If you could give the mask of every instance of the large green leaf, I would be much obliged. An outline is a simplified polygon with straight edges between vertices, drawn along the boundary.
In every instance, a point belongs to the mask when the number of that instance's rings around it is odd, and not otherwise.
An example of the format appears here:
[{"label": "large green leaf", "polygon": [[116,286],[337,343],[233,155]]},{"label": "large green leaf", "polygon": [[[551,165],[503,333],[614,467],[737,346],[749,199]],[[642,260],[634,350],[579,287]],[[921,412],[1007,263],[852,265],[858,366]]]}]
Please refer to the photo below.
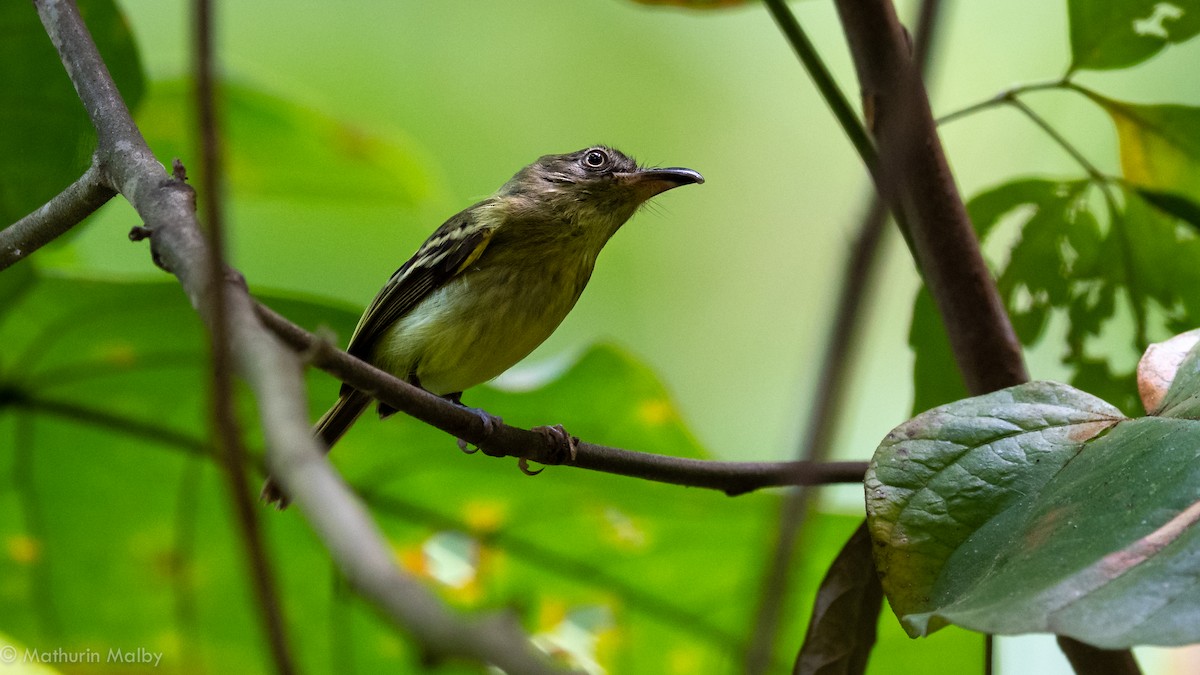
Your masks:
[{"label": "large green leaf", "polygon": [[[38,277],[28,268],[20,282],[2,287],[8,297],[0,323],[0,475],[14,478],[0,484],[0,599],[4,631],[27,646],[75,649],[133,645],[164,652],[163,665],[179,669],[201,662],[212,672],[262,672],[268,669],[236,534],[216,470],[205,456],[205,334],[177,285],[113,283]],[[332,455],[342,471],[364,494],[402,563],[467,611],[512,606],[542,643],[620,672],[689,672],[727,669],[737,662],[754,607],[752,602],[778,500],[768,493],[738,498],[557,466],[533,478],[519,473],[514,461],[462,454],[447,435],[399,415],[387,420],[361,419]],[[588,351],[560,377],[534,390],[511,393],[480,387],[465,399],[519,424],[563,423],[574,433],[598,442],[690,456],[704,456],[651,371],[612,346]],[[373,613],[338,590],[325,555],[295,511],[281,513],[261,511],[281,586],[292,644],[303,664],[354,664],[360,672],[415,671],[422,657]],[[808,552],[828,553],[806,558],[797,594],[808,594],[854,521],[816,519]],[[327,325],[348,336],[357,314],[303,301],[274,298],[270,303],[307,327]],[[322,373],[310,374],[314,416],[334,398],[338,384]],[[803,618],[797,615],[785,627],[789,635],[801,635]],[[777,663],[786,665],[793,653],[780,652]]]},{"label": "large green leaf", "polygon": [[1062,384],[1035,382],[941,407],[917,417],[894,430],[876,452],[867,477],[868,515],[882,581],[895,612],[912,635],[924,635],[950,622],[976,630],[1004,634],[1041,631],[1067,635],[1104,648],[1123,648],[1139,644],[1182,645],[1200,640],[1200,588],[1195,583],[1195,561],[1200,554],[1200,491],[1200,419],[1190,402],[1200,393],[1195,376],[1179,378],[1161,415],[1129,420],[1108,403]]},{"label": "large green leaf", "polygon": [[1154,0],[1069,0],[1068,5],[1072,54],[1071,70],[1082,69],[1104,70],[1129,67],[1150,58],[1169,44],[1182,42],[1200,33],[1200,0],[1175,0],[1169,4]]},{"label": "large green leaf", "polygon": [[[35,7],[29,2],[0,2],[0,135],[0,226],[6,225],[34,210],[79,177],[88,164],[95,146],[95,132],[57,54],[38,17]],[[128,27],[112,0],[80,0],[80,10],[107,65],[129,107],[134,108],[142,96],[143,78],[137,51]]]},{"label": "large green leaf", "polygon": [[[429,175],[413,147],[399,135],[366,131],[298,104],[237,83],[223,83],[217,96],[220,105],[226,178],[235,196],[298,200],[332,200],[356,204],[371,203],[392,206],[410,206],[427,198],[432,186]],[[182,80],[155,82],[136,118],[156,155],[165,162],[179,157],[187,167],[194,166],[197,150],[195,108],[189,83]]]}]

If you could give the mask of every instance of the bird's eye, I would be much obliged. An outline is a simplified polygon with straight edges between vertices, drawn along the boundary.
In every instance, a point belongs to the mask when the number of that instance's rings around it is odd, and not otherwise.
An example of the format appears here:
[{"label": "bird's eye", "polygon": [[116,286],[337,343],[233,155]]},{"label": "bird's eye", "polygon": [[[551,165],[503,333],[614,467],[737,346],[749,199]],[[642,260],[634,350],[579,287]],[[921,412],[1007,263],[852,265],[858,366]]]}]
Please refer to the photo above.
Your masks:
[{"label": "bird's eye", "polygon": [[584,166],[590,169],[600,169],[608,165],[609,159],[605,152],[598,150],[592,150],[587,152],[583,159]]}]

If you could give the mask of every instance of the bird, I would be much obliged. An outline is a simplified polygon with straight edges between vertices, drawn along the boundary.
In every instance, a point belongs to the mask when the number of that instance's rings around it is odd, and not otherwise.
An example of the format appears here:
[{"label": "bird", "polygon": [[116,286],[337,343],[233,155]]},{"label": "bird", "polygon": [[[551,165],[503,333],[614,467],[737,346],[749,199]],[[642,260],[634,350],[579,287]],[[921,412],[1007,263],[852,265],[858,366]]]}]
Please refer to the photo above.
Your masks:
[{"label": "bird", "polygon": [[[493,194],[447,219],[389,279],[365,310],[349,340],[347,352],[414,385],[462,405],[461,392],[496,377],[525,357],[552,334],[576,303],[591,276],[601,248],[651,198],[675,187],[705,182],[701,174],[691,169],[644,167],[612,146],[596,145],[570,153],[545,155],[518,171]],[[329,450],[371,404],[371,397],[344,383],[336,401],[314,426],[314,434]],[[262,496],[282,508],[288,499],[270,478]],[[397,411],[381,401],[376,405],[381,419]]]}]

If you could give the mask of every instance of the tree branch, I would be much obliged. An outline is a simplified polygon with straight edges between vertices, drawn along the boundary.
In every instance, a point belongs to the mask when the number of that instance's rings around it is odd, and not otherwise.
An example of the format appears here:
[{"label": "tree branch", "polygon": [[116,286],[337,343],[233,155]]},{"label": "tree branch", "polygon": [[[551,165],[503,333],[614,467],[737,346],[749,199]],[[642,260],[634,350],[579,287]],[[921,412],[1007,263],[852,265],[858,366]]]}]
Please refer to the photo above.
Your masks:
[{"label": "tree branch", "polygon": [[256,308],[263,323],[313,365],[398,410],[480,448],[484,454],[496,457],[515,457],[548,465],[564,465],[684,486],[717,489],[733,496],[768,487],[862,481],[866,462],[724,462],[667,456],[598,445],[578,440],[574,459],[542,434],[494,421],[490,434],[478,415],[400,379],[336,348],[258,302]]},{"label": "tree branch", "polygon": [[98,163],[94,160],[82,176],[40,208],[17,221],[0,232],[0,272],[9,267],[69,230],[103,205],[116,194],[103,180]]},{"label": "tree branch", "polygon": [[211,329],[213,318],[209,300],[216,291],[225,294],[234,365],[256,396],[264,429],[269,470],[289,492],[350,583],[434,657],[461,656],[492,664],[510,673],[551,673],[557,670],[533,646],[508,614],[467,620],[448,610],[428,588],[399,570],[381,533],[330,466],[309,431],[301,365],[294,355],[259,324],[244,285],[210,274],[210,253],[196,224],[194,193],[186,185],[165,175],[133,121],[74,5],[70,0],[35,0],[35,6],[99,135],[99,165],[145,221],[156,257],[178,277],[187,295]]},{"label": "tree branch", "polygon": [[[876,112],[874,132],[881,160],[885,197],[911,214],[911,230],[918,265],[941,314],[958,367],[970,392],[977,395],[1029,381],[1020,347],[991,276],[983,260],[975,235],[944,155],[921,77],[908,53],[905,37],[890,0],[835,0],[864,95]],[[1133,659],[1128,653],[1114,652],[1105,661],[1118,672],[1127,672],[1122,666]],[[1064,637],[1060,643],[1066,651],[1080,644]]]},{"label": "tree branch", "polygon": [[880,156],[885,200],[901,207],[908,214],[917,263],[941,313],[957,363],[969,390],[978,395],[1029,380],[1020,347],[980,250],[973,230],[942,149],[922,81],[911,56],[907,39],[890,0],[837,0],[836,4],[843,23],[865,101],[874,111],[874,133]]}]

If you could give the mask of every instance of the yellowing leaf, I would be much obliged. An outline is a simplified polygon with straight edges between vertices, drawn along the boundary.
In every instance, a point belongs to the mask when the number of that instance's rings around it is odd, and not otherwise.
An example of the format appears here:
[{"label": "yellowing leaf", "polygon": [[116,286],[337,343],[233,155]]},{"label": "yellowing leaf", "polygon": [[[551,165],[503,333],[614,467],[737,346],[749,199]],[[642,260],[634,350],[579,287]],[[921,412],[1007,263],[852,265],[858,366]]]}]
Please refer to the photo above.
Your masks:
[{"label": "yellowing leaf", "polygon": [[1120,102],[1093,94],[1087,94],[1110,114],[1116,126],[1119,138],[1122,172],[1126,179],[1136,185],[1190,197],[1193,201],[1200,200],[1200,108],[1180,105],[1139,105]]}]

